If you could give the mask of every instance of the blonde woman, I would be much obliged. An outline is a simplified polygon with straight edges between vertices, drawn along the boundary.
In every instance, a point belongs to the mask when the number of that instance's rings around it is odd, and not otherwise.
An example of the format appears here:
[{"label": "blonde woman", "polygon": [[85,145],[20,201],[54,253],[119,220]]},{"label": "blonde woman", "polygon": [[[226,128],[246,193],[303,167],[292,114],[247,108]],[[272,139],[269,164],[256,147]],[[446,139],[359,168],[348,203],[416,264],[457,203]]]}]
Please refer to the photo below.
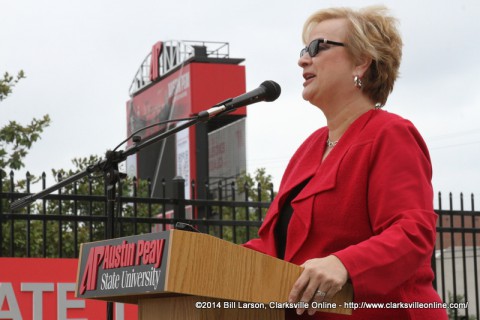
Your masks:
[{"label": "blonde woman", "polygon": [[[432,174],[429,152],[421,136],[411,122],[380,108],[385,104],[397,77],[401,59],[402,43],[395,21],[384,7],[369,7],[358,11],[344,8],[325,9],[314,13],[305,23],[303,37],[306,47],[302,49],[298,63],[302,70],[303,98],[324,112],[328,125],[316,131],[302,144],[292,158],[284,174],[278,195],[270,207],[257,239],[248,242],[245,246],[303,266],[304,270],[292,289],[289,298],[291,302],[327,301],[348,282],[353,284],[355,302],[399,303],[422,302],[429,303],[442,302],[432,286],[433,274],[430,263],[436,235],[436,215],[433,209]],[[430,308],[360,309],[353,310],[352,317],[300,309],[287,311],[287,319],[330,319],[447,319],[446,310]]]}]

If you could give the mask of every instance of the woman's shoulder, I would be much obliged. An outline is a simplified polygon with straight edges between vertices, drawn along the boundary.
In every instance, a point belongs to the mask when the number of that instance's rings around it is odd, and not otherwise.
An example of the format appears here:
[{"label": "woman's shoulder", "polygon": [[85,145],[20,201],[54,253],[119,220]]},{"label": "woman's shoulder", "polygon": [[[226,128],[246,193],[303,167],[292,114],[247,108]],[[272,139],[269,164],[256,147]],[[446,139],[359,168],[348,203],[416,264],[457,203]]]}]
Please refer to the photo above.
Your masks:
[{"label": "woman's shoulder", "polygon": [[385,110],[380,109],[374,110],[374,115],[371,119],[379,123],[383,123],[386,125],[396,123],[396,122],[401,123],[410,123],[410,121],[399,115]]},{"label": "woman's shoulder", "polygon": [[406,130],[409,131],[417,131],[413,123],[409,120],[397,114],[393,113],[383,110],[374,110],[372,116],[365,127],[365,133],[369,133],[375,136],[381,135],[386,132],[393,132]]},{"label": "woman's shoulder", "polygon": [[409,149],[413,152],[415,150],[419,150],[428,156],[428,148],[422,136],[413,123],[409,120],[404,118],[399,115],[378,109],[378,112],[371,120],[364,133],[364,140],[369,140],[373,142],[374,149],[397,148]]}]

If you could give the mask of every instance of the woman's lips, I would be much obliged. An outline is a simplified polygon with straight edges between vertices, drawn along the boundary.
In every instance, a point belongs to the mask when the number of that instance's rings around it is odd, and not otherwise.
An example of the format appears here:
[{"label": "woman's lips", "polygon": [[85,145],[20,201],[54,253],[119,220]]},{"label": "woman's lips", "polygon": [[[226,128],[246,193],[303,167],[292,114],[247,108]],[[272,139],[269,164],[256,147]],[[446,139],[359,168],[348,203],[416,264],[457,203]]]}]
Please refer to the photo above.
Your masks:
[{"label": "woman's lips", "polygon": [[313,81],[312,79],[315,78],[315,75],[310,73],[305,73],[304,72],[303,77],[305,80],[303,85],[305,86],[309,84],[309,83]]}]

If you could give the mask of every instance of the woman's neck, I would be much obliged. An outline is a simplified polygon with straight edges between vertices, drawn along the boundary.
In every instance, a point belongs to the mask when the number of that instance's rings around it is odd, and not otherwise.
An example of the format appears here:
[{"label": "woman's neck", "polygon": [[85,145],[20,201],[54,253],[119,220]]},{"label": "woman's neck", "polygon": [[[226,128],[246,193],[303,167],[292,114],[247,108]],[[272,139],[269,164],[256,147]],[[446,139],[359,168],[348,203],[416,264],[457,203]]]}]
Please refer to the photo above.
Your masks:
[{"label": "woman's neck", "polygon": [[352,100],[340,106],[336,107],[330,108],[324,111],[327,120],[327,124],[329,131],[329,141],[334,142],[338,141],[352,123],[359,117],[366,112],[374,108],[374,103],[369,99],[365,97],[360,97],[362,98]]}]

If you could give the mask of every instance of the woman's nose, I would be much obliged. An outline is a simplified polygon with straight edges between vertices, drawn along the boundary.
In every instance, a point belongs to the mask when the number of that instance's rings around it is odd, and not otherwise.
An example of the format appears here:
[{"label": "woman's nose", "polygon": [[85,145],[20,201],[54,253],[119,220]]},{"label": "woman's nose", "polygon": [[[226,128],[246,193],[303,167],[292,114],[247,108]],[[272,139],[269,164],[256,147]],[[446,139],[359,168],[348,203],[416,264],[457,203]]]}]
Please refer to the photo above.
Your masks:
[{"label": "woman's nose", "polygon": [[300,57],[298,61],[298,65],[302,68],[310,64],[311,62],[311,58],[307,52]]}]

